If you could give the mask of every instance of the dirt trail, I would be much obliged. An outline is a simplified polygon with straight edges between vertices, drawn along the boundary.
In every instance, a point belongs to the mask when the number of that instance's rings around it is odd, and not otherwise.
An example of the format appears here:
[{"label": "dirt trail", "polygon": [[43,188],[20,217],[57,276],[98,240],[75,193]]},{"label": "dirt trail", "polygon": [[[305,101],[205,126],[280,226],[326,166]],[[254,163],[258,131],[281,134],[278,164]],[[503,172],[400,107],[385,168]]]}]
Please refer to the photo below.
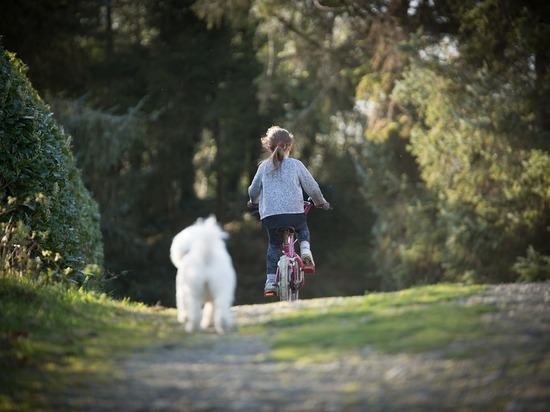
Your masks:
[{"label": "dirt trail", "polygon": [[[63,406],[73,410],[100,411],[403,411],[483,411],[487,410],[510,411],[546,411],[550,404],[550,353],[550,283],[538,284],[493,286],[489,292],[457,303],[464,306],[479,301],[497,305],[501,310],[483,319],[500,332],[496,337],[479,342],[462,342],[440,351],[414,355],[405,353],[391,355],[377,352],[367,347],[361,351],[335,361],[311,365],[269,362],[267,341],[234,333],[221,337],[211,334],[202,334],[196,347],[171,347],[153,348],[121,361],[119,375],[107,384],[94,388],[93,395],[86,391],[68,394]],[[293,309],[289,304],[277,303],[234,307],[234,313],[238,324],[268,320],[273,313]],[[331,298],[299,302],[298,306],[331,305],[345,298]],[[467,349],[468,357],[454,355]]]}]

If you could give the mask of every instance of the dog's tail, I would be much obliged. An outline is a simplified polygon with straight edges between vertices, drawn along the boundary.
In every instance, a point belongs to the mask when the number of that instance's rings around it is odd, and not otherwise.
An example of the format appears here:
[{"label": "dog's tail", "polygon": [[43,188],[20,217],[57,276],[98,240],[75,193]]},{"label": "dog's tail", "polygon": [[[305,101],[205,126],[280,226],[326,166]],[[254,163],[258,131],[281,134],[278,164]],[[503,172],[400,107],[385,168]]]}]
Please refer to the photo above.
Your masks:
[{"label": "dog's tail", "polygon": [[172,262],[175,266],[179,268],[186,253],[188,253],[190,246],[190,239],[191,235],[188,229],[185,229],[174,237],[170,249],[170,258]]}]

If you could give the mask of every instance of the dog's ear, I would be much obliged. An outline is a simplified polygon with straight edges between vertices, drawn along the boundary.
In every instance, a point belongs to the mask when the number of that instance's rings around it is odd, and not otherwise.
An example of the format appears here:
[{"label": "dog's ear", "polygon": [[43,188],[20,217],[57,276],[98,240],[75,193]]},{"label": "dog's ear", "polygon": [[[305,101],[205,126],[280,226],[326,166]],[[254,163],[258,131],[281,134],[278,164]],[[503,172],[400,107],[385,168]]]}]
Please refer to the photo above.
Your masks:
[{"label": "dog's ear", "polygon": [[206,219],[205,223],[214,226],[218,224],[217,220],[214,214],[212,214]]},{"label": "dog's ear", "polygon": [[224,230],[217,220],[215,215],[213,214],[212,214],[206,219],[205,224],[206,224],[210,225],[218,230],[219,233],[221,238],[225,240],[229,238],[229,234]]}]

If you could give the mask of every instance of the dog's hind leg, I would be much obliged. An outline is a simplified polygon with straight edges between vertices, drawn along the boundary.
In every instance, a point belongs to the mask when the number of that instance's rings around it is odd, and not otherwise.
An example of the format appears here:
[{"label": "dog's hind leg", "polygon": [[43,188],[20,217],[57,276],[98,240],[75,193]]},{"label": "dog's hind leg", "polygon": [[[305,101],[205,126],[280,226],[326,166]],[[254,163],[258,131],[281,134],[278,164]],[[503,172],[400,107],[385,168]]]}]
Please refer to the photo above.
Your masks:
[{"label": "dog's hind leg", "polygon": [[202,330],[206,330],[213,324],[214,308],[213,304],[211,301],[207,301],[203,307],[203,311],[201,323],[200,325]]},{"label": "dog's hind leg", "polygon": [[185,302],[184,292],[184,288],[182,284],[182,280],[181,278],[182,276],[179,272],[176,277],[176,296],[177,318],[178,323],[185,323],[187,319],[184,302]]},{"label": "dog's hind leg", "polygon": [[234,329],[230,307],[231,306],[226,299],[216,299],[214,306],[214,328],[219,335],[223,334]]},{"label": "dog's hind leg", "polygon": [[195,331],[199,329],[200,325],[201,317],[201,301],[197,299],[192,299],[192,302],[187,302],[188,314],[187,312],[188,317],[186,325],[186,331],[190,333]]}]

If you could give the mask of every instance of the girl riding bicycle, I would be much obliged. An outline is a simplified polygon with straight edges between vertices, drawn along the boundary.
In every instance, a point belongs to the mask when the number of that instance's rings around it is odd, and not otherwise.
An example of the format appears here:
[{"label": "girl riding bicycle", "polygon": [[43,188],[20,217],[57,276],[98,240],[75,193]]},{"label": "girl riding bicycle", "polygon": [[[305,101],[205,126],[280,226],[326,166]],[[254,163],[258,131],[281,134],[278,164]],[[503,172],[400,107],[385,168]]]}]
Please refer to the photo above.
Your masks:
[{"label": "girl riding bicycle", "polygon": [[316,207],[321,207],[327,211],[331,205],[325,200],[318,184],[301,161],[289,157],[293,142],[294,136],[286,130],[276,126],[271,126],[261,140],[263,147],[269,152],[269,157],[260,162],[255,176],[248,190],[250,199],[249,206],[258,205],[260,218],[268,236],[268,242],[266,262],[266,280],[264,295],[271,295],[277,291],[276,278],[277,263],[281,255],[282,236],[278,232],[279,228],[291,226],[295,229],[300,246],[300,254],[305,266],[304,271],[313,275],[315,266],[310,248],[310,235],[304,210],[303,191],[312,199]]}]

